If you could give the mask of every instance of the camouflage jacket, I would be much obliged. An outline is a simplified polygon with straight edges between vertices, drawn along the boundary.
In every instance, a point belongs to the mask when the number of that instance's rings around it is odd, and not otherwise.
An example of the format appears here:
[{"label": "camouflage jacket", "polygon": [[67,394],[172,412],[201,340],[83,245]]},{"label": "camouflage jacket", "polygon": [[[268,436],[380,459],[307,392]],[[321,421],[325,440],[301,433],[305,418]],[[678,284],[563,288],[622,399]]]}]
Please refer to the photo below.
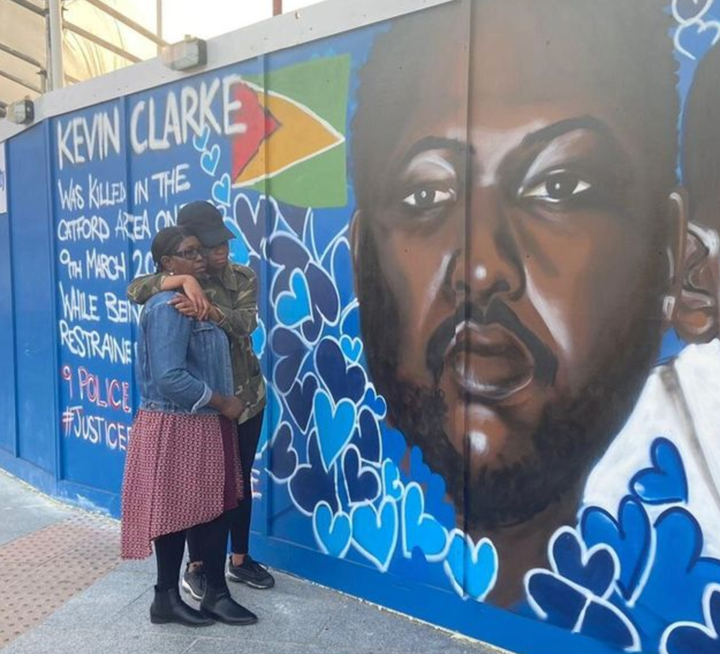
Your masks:
[{"label": "camouflage jacket", "polygon": [[[252,268],[230,263],[219,278],[214,276],[199,281],[209,301],[215,305],[223,317],[218,324],[230,337],[235,394],[247,406],[238,420],[242,423],[258,414],[264,408],[266,401],[266,389],[259,362],[253,350],[251,336],[257,325],[257,311],[258,279]],[[151,297],[160,291],[164,275],[158,273],[137,277],[127,289],[127,298],[137,304],[143,304]]]}]

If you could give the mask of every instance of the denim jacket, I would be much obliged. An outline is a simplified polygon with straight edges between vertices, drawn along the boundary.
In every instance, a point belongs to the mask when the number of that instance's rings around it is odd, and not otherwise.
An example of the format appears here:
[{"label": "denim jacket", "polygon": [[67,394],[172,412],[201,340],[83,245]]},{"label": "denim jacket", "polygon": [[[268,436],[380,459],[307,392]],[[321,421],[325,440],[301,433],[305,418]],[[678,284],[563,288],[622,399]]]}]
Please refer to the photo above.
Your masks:
[{"label": "denim jacket", "polygon": [[141,409],[182,413],[219,413],[207,405],[213,392],[228,396],[233,395],[233,381],[228,338],[222,330],[210,322],[195,320],[184,316],[167,303],[175,296],[175,292],[161,292],[150,299],[145,305],[141,315],[138,331],[136,371],[141,397]]}]

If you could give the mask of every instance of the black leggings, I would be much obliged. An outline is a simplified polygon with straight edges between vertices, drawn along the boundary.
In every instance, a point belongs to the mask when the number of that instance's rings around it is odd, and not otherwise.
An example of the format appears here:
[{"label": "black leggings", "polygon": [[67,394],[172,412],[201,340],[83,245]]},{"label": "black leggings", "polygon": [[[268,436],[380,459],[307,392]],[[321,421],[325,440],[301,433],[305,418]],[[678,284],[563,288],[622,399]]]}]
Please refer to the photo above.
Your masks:
[{"label": "black leggings", "polygon": [[[247,554],[249,547],[249,539],[252,508],[252,496],[251,475],[262,427],[264,414],[264,410],[257,415],[238,426],[238,442],[244,492],[244,498],[235,509],[230,510],[227,514],[231,537],[231,552],[238,554]],[[191,561],[206,561],[203,557],[197,540],[192,533],[188,533],[188,543],[189,557]]]},{"label": "black leggings", "polygon": [[195,526],[185,531],[175,532],[158,537],[154,542],[157,566],[157,591],[166,591],[178,588],[181,564],[183,557],[186,535],[189,543],[191,538],[198,548],[203,561],[209,585],[216,587],[223,587],[225,583],[224,576],[224,563],[228,524],[228,511],[212,521]]}]

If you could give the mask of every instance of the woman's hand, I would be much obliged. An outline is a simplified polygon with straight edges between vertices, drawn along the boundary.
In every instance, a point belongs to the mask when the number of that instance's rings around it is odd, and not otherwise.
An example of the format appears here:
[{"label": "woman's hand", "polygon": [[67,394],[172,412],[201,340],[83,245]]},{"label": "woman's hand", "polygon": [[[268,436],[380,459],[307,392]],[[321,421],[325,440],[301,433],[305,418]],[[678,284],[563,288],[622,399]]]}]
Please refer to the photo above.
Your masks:
[{"label": "woman's hand", "polygon": [[206,297],[200,285],[196,279],[189,275],[181,275],[176,276],[181,283],[184,295],[179,294],[169,302],[183,315],[201,320],[207,320],[213,307]]},{"label": "woman's hand", "polygon": [[245,408],[245,405],[235,396],[224,396],[213,394],[209,403],[213,407],[217,409],[223,416],[231,420],[238,420]]}]

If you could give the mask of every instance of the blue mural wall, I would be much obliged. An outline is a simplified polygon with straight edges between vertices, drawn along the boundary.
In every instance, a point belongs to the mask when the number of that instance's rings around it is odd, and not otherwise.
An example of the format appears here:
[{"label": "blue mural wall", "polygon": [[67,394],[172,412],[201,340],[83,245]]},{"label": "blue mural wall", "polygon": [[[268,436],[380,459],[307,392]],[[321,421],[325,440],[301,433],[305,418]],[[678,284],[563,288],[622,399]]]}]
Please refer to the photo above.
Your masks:
[{"label": "blue mural wall", "polygon": [[47,120],[6,143],[8,210],[0,215],[0,357],[13,372],[0,380],[0,465],[52,494],[116,516],[137,391],[132,368],[138,308],[124,296],[129,281],[154,270],[148,248],[158,230],[175,223],[178,208],[195,199],[211,199],[236,237],[231,243],[232,261],[252,267],[260,279],[260,320],[252,339],[268,384],[268,404],[255,468],[253,553],[267,563],[518,652],[656,652],[680,654],[720,652],[720,452],[716,428],[720,397],[720,352],[717,339],[718,225],[681,168],[682,113],[698,65],[720,37],[720,7],[705,3],[550,3],[461,1],[271,54]]}]

